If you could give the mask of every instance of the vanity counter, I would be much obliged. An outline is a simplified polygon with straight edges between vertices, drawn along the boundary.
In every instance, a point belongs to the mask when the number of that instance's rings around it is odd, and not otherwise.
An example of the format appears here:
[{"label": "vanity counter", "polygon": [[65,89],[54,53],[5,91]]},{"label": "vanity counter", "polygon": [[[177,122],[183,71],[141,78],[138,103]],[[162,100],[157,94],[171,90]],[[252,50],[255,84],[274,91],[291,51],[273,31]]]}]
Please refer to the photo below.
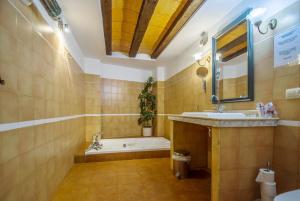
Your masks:
[{"label": "vanity counter", "polygon": [[167,117],[169,120],[182,122],[196,124],[204,126],[215,127],[272,127],[277,126],[279,119],[280,118],[273,118],[253,117],[233,118],[225,118],[207,117],[197,116],[177,115],[171,115]]},{"label": "vanity counter", "polygon": [[[256,191],[253,190],[253,186],[257,185],[255,181],[257,170],[272,161],[273,157],[274,130],[278,123],[279,118],[264,118],[246,113],[235,113],[196,112],[192,113],[184,113],[180,115],[169,115],[169,129],[171,144],[171,155],[177,150],[186,150],[191,154],[192,158],[190,165],[192,169],[207,169],[211,174],[211,201],[221,201],[224,197],[228,196],[228,189],[230,189],[234,195],[239,195],[245,192],[256,197]],[[239,189],[235,184],[240,182],[244,182],[243,189]],[[234,175],[236,182],[232,182],[232,175]],[[243,175],[251,175],[247,177],[246,183]],[[242,171],[243,176],[235,173]],[[173,168],[173,162],[171,158],[171,168]]]}]

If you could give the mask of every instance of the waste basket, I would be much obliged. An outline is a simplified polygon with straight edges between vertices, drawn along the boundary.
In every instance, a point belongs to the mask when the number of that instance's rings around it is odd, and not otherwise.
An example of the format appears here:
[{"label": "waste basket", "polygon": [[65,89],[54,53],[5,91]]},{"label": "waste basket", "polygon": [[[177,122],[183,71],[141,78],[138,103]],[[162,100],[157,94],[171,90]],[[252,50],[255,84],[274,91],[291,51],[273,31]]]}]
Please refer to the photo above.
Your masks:
[{"label": "waste basket", "polygon": [[176,150],[178,151],[174,151],[173,156],[173,174],[179,179],[183,179],[188,177],[189,175],[189,171],[190,167],[189,167],[191,159],[190,153],[186,151],[182,150]]}]

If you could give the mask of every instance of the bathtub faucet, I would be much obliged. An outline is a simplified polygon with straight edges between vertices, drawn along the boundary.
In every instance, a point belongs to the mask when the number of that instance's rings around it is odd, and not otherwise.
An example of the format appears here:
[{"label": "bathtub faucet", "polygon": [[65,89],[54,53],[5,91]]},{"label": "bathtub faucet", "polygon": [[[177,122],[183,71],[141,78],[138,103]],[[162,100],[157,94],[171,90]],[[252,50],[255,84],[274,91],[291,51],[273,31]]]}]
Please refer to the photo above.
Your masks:
[{"label": "bathtub faucet", "polygon": [[93,142],[98,141],[100,141],[102,138],[102,134],[103,133],[100,132],[96,133],[93,137]]},{"label": "bathtub faucet", "polygon": [[88,149],[91,150],[89,149],[94,149],[98,151],[98,150],[102,149],[103,144],[99,141],[102,139],[102,134],[103,133],[100,132],[96,133],[93,137],[93,138],[92,142]]}]

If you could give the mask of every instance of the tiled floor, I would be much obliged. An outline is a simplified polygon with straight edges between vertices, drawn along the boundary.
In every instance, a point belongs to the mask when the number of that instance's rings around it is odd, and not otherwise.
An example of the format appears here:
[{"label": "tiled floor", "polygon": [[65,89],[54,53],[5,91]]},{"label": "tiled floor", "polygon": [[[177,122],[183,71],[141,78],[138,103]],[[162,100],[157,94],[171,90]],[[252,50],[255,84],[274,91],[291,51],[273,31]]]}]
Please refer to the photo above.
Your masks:
[{"label": "tiled floor", "polygon": [[210,201],[210,177],[205,173],[199,174],[190,179],[182,180],[177,180],[172,174],[169,168],[169,158],[162,158],[158,159],[146,159],[91,163],[75,164],[58,188],[53,201]]}]

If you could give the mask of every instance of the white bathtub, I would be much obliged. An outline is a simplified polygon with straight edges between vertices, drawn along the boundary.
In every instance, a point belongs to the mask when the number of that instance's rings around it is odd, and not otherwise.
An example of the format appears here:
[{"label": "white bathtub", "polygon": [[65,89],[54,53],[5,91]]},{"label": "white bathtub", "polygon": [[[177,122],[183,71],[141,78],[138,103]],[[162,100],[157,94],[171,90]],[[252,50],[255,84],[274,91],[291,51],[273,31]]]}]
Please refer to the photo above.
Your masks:
[{"label": "white bathtub", "polygon": [[109,139],[102,139],[101,142],[103,145],[102,149],[98,150],[98,151],[93,149],[91,150],[86,150],[85,155],[101,154],[110,153],[134,152],[149,151],[170,150],[170,141],[165,138],[161,137],[148,137],[144,138],[140,137],[142,138],[131,138]]}]

